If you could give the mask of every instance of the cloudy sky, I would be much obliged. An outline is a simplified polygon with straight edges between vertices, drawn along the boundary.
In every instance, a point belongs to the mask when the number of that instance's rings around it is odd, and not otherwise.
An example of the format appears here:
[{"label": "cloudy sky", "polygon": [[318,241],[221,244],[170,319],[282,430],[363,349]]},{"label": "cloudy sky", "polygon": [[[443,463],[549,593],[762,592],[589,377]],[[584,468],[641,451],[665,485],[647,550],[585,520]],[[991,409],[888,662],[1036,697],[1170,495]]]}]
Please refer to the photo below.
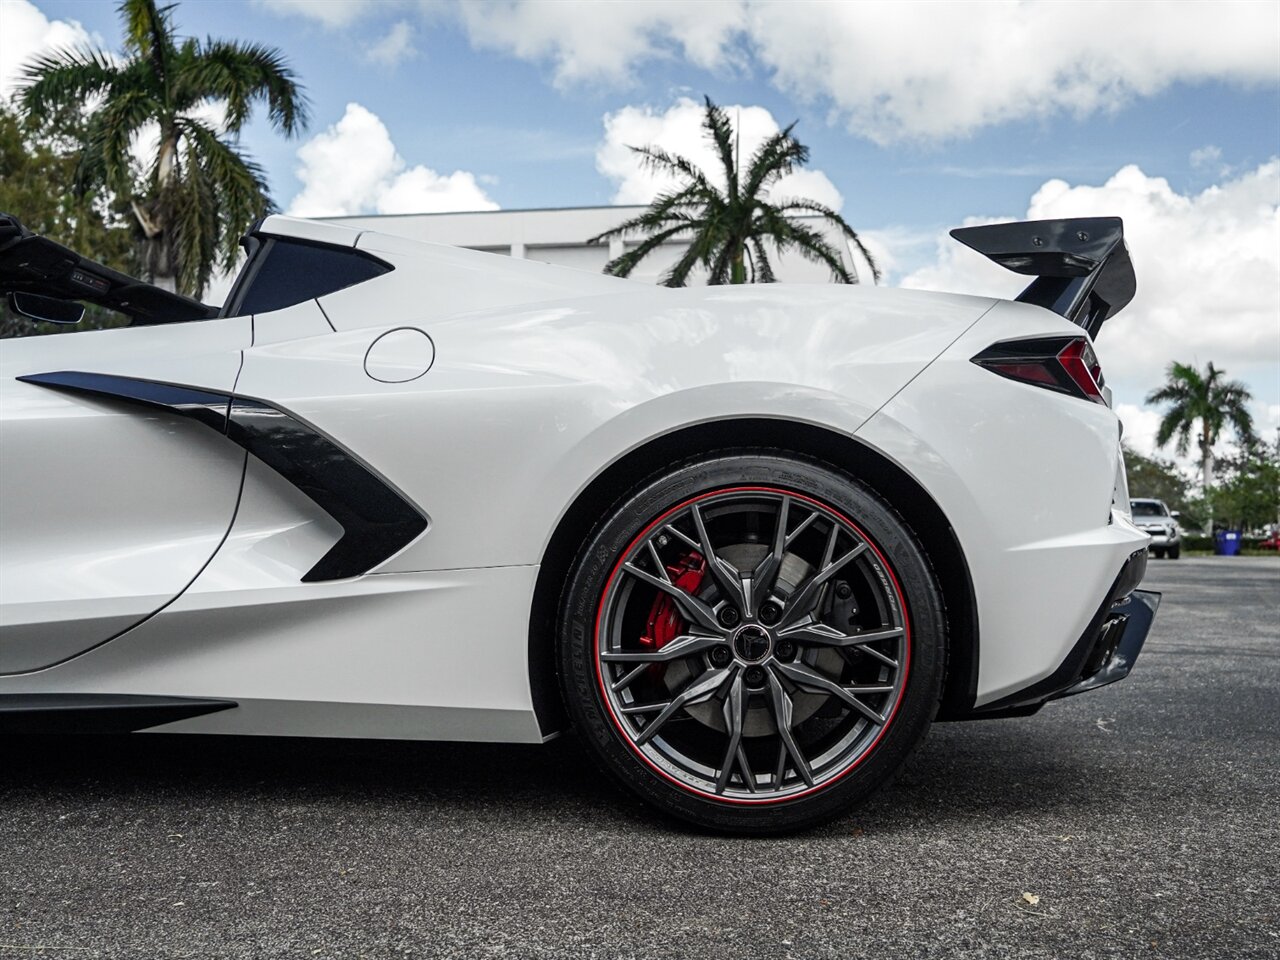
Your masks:
[{"label": "cloudy sky", "polygon": [[[1118,214],[1124,217],[1139,280],[1139,297],[1101,336],[1099,348],[1130,438],[1147,449],[1157,416],[1140,405],[1170,359],[1217,364],[1251,385],[1261,427],[1280,427],[1280,2],[1109,2],[776,3],[722,0],[595,4],[578,0],[184,0],[175,12],[181,32],[247,38],[278,45],[289,57],[313,100],[313,124],[299,140],[283,141],[259,121],[248,127],[242,142],[267,167],[278,205],[296,214],[389,213],[645,202],[659,185],[637,169],[624,146],[649,142],[694,155],[699,149],[697,104],[704,93],[735,110],[748,143],[793,120],[814,161],[786,190],[832,203],[869,241],[887,267],[890,284],[1012,296],[1020,281],[944,237],[949,226],[997,219]],[[0,0],[0,96],[11,90],[17,66],[48,45],[89,42],[116,49],[120,35],[113,4],[99,0]]]}]

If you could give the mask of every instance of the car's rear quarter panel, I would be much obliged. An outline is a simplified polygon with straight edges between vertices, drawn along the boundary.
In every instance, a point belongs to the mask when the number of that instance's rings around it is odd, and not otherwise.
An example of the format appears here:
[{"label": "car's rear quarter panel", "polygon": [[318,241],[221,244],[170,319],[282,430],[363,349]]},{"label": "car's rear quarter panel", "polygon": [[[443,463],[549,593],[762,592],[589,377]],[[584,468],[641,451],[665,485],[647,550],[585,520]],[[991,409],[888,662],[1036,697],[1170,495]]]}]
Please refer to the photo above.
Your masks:
[{"label": "car's rear quarter panel", "polygon": [[965,552],[977,600],[980,644],[977,705],[987,704],[1051,674],[1080,637],[1129,555],[1146,544],[1146,536],[1131,525],[1123,511],[1111,511],[1120,455],[1117,417],[1105,406],[1002,378],[970,362],[970,358],[997,340],[1057,334],[1080,335],[1080,329],[1043,309],[1002,301],[860,428],[856,436],[892,458],[920,482],[947,515]]},{"label": "car's rear quarter panel", "polygon": [[992,301],[867,288],[779,287],[717,291],[652,289],[636,284],[623,296],[597,296],[419,322],[436,343],[436,360],[429,375],[407,384],[376,384],[366,378],[357,360],[381,328],[355,330],[311,341],[280,344],[249,352],[241,379],[242,393],[273,387],[281,405],[312,422],[367,460],[430,515],[431,532],[380,568],[381,572],[539,563],[558,520],[592,479],[623,455],[647,441],[694,423],[746,417],[768,417],[817,424],[850,434],[992,305]]}]

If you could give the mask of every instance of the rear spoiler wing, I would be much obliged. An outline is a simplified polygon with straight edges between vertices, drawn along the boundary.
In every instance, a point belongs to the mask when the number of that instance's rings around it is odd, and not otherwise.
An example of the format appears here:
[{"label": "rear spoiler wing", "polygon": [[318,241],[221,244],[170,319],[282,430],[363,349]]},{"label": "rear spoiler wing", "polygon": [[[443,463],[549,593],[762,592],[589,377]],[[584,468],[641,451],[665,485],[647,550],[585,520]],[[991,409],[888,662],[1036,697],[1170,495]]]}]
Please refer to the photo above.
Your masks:
[{"label": "rear spoiler wing", "polygon": [[1103,217],[1014,222],[953,229],[950,236],[1011,271],[1036,277],[1015,300],[1041,306],[1069,319],[1096,337],[1104,322],[1131,302],[1136,290],[1136,279],[1123,234],[1123,221],[1116,217]]},{"label": "rear spoiler wing", "polygon": [[18,292],[92,303],[128,315],[138,325],[205,319],[218,316],[219,309],[139,280],[81,256],[65,246],[29,231],[13,215],[0,213],[0,294]]}]

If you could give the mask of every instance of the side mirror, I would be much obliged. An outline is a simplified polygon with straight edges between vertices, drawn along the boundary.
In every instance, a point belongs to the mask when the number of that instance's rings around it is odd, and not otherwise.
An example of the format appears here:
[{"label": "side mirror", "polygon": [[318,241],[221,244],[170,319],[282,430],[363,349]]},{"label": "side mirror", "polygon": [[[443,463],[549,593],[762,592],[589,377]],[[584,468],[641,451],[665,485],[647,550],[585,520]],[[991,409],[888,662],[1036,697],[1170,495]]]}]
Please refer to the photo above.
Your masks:
[{"label": "side mirror", "polygon": [[9,305],[14,312],[31,320],[70,325],[78,324],[83,318],[85,311],[84,306],[78,302],[24,292],[10,292],[8,299]]}]

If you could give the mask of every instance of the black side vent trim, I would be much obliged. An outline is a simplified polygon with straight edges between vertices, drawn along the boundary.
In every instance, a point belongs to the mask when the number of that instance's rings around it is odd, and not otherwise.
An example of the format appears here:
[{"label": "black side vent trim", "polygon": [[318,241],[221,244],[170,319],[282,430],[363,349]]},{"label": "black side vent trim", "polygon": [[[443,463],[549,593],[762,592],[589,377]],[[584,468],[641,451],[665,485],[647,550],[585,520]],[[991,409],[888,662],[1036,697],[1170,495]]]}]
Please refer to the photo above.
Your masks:
[{"label": "black side vent trim", "polygon": [[379,475],[344,448],[308,424],[267,402],[185,386],[105,374],[62,371],[17,377],[21,381],[53,388],[132,402],[186,416],[217,430],[258,458],[311,499],[343,527],[343,535],[302,578],[303,583],[359,577],[399,551],[427,529],[427,519]]}]

